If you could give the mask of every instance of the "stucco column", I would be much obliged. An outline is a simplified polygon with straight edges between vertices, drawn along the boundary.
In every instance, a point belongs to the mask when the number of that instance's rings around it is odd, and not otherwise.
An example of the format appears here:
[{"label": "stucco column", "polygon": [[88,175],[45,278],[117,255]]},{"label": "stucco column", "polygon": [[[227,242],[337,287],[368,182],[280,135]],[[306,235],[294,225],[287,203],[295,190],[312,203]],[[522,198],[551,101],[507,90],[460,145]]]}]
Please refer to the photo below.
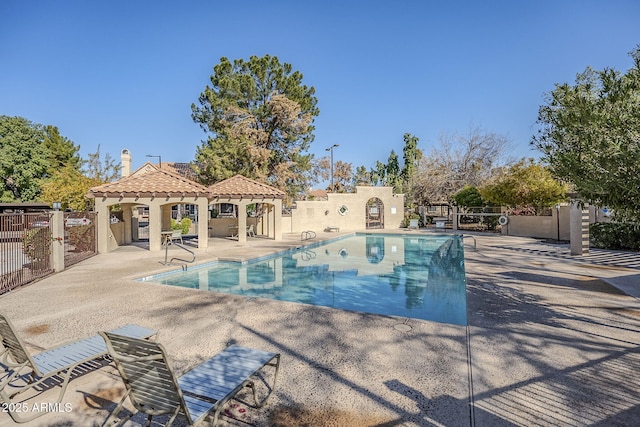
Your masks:
[{"label": "stucco column", "polygon": [[458,213],[458,206],[456,206],[454,205],[452,209],[452,221],[453,231],[457,231],[458,229],[458,222],[459,218]]},{"label": "stucco column", "polygon": [[95,201],[96,218],[97,224],[98,253],[109,253],[109,248],[110,225],[109,216],[109,209],[105,201],[100,198],[96,198]]},{"label": "stucco column", "polygon": [[154,204],[149,204],[149,251],[160,251],[162,248],[161,244],[162,218],[162,206],[156,203],[152,203]]},{"label": "stucco column", "polygon": [[197,200],[198,218],[198,249],[206,249],[208,246],[208,239],[209,241],[208,230],[209,215],[208,208],[208,201],[206,197],[201,197]]},{"label": "stucco column", "polygon": [[578,201],[572,201],[570,208],[570,251],[571,255],[583,255],[589,253],[589,214],[588,205],[585,204],[582,209]]},{"label": "stucco column", "polygon": [[52,211],[51,225],[50,223],[52,236],[51,257],[52,267],[55,272],[63,271],[65,267],[64,262],[65,247],[64,244],[64,216],[62,211]]},{"label": "stucco column", "polygon": [[247,223],[247,202],[241,200],[238,203],[238,242],[247,242],[247,235],[246,231]]},{"label": "stucco column", "polygon": [[165,204],[161,206],[161,217],[162,231],[166,231],[171,230],[171,209],[173,205],[171,204]]},{"label": "stucco column", "polygon": [[122,204],[123,213],[123,217],[124,225],[123,223],[124,231],[124,235],[123,244],[131,244],[133,239],[132,238],[132,204]]},{"label": "stucco column", "polygon": [[274,240],[278,241],[282,240],[282,199],[275,199],[274,202],[272,214],[273,216],[273,236]]}]

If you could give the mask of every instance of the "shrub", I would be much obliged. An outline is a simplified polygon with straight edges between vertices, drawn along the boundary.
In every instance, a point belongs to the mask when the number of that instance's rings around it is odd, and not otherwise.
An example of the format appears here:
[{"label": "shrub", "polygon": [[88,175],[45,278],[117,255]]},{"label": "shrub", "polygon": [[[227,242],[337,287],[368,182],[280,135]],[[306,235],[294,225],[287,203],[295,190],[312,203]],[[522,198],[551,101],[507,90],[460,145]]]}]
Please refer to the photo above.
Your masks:
[{"label": "shrub", "polygon": [[28,256],[34,267],[41,268],[46,262],[51,253],[52,238],[51,233],[48,227],[44,227],[40,228],[34,228],[25,230],[23,241],[23,253]]},{"label": "shrub", "polygon": [[629,250],[640,251],[640,227],[638,224],[624,223],[595,223],[590,226],[590,242],[591,246],[604,249],[623,250]]},{"label": "shrub", "polygon": [[423,227],[421,216],[417,213],[414,212],[410,213],[405,213],[405,215],[402,222],[402,227],[407,228],[408,228],[410,224],[410,220],[414,219],[412,220],[419,219],[419,224],[418,222],[419,227]]},{"label": "shrub", "polygon": [[182,218],[180,222],[177,221],[173,219],[171,219],[171,229],[174,230],[181,230],[183,235],[187,235],[189,231],[192,224],[192,220],[190,218],[184,217],[186,218]]},{"label": "shrub", "polygon": [[80,226],[73,226],[67,228],[69,236],[69,243],[74,247],[76,252],[90,252],[94,251],[95,247],[94,238],[94,225],[82,225]]},{"label": "shrub", "polygon": [[497,229],[499,218],[498,216],[485,216],[487,217],[483,217],[483,221],[486,225],[487,226],[487,230],[491,231],[495,231]]}]

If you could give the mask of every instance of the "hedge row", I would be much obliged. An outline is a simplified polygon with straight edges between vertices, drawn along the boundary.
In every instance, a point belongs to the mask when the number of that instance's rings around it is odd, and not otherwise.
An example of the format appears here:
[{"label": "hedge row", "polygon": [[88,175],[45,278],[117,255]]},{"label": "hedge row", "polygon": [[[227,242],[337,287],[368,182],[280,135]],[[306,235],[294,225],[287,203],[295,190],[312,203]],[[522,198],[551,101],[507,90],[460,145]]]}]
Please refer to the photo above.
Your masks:
[{"label": "hedge row", "polygon": [[590,244],[592,247],[616,250],[627,250],[640,251],[640,225],[636,224],[622,223],[595,223],[590,226]]}]

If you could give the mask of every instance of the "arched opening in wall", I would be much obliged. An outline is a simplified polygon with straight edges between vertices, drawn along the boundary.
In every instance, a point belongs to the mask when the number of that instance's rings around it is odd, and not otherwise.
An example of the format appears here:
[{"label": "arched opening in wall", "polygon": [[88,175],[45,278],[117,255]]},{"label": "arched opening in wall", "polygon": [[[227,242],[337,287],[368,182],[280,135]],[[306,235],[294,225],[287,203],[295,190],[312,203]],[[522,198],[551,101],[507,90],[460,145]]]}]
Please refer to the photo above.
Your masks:
[{"label": "arched opening in wall", "polygon": [[[209,205],[210,217],[208,225],[210,237],[222,237],[239,238],[239,233],[246,233],[246,237],[258,237],[275,238],[275,223],[276,205],[265,201],[258,201],[247,203],[241,202],[242,199],[230,199],[223,202],[216,203]],[[239,230],[240,218],[243,214],[245,218],[246,231]]]},{"label": "arched opening in wall", "polygon": [[372,198],[367,201],[366,207],[366,229],[384,229],[384,205],[382,201],[378,198]]},{"label": "arched opening in wall", "polygon": [[275,205],[267,202],[259,202],[247,205],[247,237],[254,237],[258,236],[262,237],[273,237],[275,228]]}]

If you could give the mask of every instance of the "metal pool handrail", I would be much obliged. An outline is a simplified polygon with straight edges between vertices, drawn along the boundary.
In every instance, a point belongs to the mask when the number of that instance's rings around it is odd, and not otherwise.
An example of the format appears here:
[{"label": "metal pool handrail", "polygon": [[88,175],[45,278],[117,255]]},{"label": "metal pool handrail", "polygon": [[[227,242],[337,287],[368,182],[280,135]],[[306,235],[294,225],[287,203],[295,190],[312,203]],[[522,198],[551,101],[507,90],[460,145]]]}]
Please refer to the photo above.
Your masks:
[{"label": "metal pool handrail", "polygon": [[[188,252],[192,255],[192,259],[191,260],[187,260],[180,258],[176,257],[170,258],[172,259],[167,262],[168,254],[168,249],[169,245],[168,243],[165,247],[165,259],[163,264],[166,265],[171,265],[171,263],[175,260],[183,261],[184,262],[191,263],[195,262],[196,256],[194,252],[182,245],[174,242],[172,242],[171,245],[174,245]],[[183,269],[185,269],[186,266],[183,266]]]},{"label": "metal pool handrail", "polygon": [[463,240],[463,243],[465,238],[469,238],[473,239],[473,248],[476,249],[477,249],[477,245],[476,238],[474,236],[470,235],[460,235]]}]

